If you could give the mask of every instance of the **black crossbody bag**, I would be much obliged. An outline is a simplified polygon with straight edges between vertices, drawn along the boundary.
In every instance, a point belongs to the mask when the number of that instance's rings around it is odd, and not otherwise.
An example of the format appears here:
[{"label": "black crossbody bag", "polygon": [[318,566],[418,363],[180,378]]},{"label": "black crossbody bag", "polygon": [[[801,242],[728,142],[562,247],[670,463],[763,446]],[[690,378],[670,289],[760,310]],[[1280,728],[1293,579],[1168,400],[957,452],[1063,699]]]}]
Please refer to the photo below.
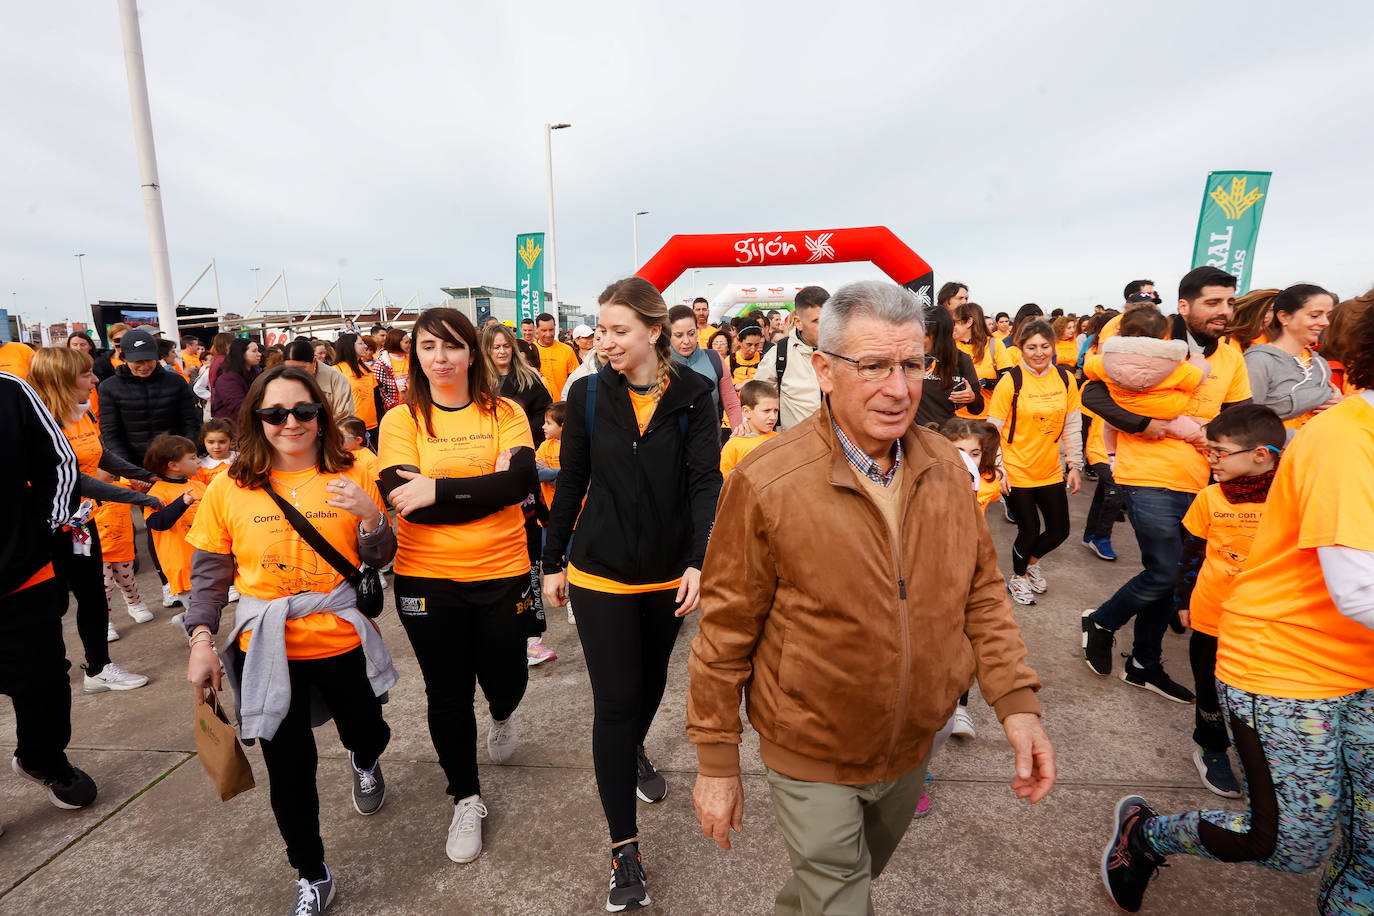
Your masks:
[{"label": "black crossbody bag", "polygon": [[277,494],[269,482],[266,488],[267,492],[282,511],[285,518],[306,543],[354,587],[357,594],[357,607],[366,618],[374,619],[381,615],[384,605],[384,591],[378,571],[370,567],[356,568],[335,548],[321,534],[301,513]]}]

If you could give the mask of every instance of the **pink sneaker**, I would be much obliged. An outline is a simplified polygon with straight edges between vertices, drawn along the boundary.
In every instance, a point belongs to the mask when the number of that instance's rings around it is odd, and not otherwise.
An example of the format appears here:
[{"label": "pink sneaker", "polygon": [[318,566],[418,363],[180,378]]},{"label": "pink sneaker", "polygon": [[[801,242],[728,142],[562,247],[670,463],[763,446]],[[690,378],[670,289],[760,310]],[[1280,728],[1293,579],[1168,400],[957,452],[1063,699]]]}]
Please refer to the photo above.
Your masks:
[{"label": "pink sneaker", "polygon": [[541,640],[536,640],[527,646],[527,665],[531,667],[536,666],[545,662],[557,659],[557,653],[543,644]]},{"label": "pink sneaker", "polygon": [[925,816],[930,812],[931,806],[930,800],[927,793],[923,788],[915,812],[914,817],[919,819]]}]

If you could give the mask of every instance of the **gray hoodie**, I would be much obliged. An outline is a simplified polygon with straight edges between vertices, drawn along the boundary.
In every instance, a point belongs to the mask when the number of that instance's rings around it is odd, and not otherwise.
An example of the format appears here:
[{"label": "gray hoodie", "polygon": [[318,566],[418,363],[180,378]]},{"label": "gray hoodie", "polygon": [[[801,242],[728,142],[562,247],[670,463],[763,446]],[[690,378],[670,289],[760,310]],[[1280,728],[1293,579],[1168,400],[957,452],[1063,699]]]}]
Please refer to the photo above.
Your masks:
[{"label": "gray hoodie", "polygon": [[1294,356],[1279,348],[1268,344],[1257,344],[1246,350],[1244,356],[1252,391],[1253,402],[1272,408],[1284,421],[1300,416],[1328,401],[1333,395],[1330,366],[1320,355],[1314,354],[1306,372]]}]

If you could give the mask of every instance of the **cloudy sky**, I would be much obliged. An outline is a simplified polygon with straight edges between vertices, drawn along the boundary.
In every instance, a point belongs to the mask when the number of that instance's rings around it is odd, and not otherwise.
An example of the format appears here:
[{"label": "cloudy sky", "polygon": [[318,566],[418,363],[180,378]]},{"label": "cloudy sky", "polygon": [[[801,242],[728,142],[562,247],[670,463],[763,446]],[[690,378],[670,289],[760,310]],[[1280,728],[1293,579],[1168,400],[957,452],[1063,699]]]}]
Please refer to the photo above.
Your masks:
[{"label": "cloudy sky", "polygon": [[[1244,4],[1052,2],[1046,4],[756,3],[320,2],[200,2],[144,0],[141,23],[176,295],[214,257],[225,307],[244,312],[254,297],[253,266],[263,282],[285,269],[294,306],[306,307],[340,278],[347,306],[360,307],[381,277],[392,302],[438,300],[440,286],[514,283],[513,235],[546,229],[543,122],[572,122],[553,136],[561,298],[591,307],[604,283],[633,271],[631,212],[650,210],[639,222],[642,260],[673,234],[887,225],[935,267],[937,280],[962,279],[990,311],[1032,301],[1073,310],[1118,301],[1124,281],[1144,275],[1169,290],[1186,269],[1208,170],[1274,171],[1255,259],[1255,287],[1315,280],[1348,297],[1374,285],[1374,231],[1371,227],[1374,73],[1369,54],[1374,8],[1369,2]],[[89,299],[154,299],[115,0],[8,4],[0,37],[0,84],[4,84],[0,240],[1,306],[56,320],[84,317],[75,253],[83,251]],[[696,283],[838,283],[878,275],[870,264],[702,272]],[[207,282],[186,303],[214,304]]]}]

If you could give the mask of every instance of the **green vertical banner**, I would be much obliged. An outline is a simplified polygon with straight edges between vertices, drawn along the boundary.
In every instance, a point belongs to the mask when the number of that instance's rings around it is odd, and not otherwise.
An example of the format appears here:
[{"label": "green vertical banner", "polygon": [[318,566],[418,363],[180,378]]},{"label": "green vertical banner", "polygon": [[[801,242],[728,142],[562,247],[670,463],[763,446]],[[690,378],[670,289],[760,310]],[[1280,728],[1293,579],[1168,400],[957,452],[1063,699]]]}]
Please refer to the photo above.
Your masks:
[{"label": "green vertical banner", "polygon": [[517,257],[516,267],[517,329],[524,318],[533,319],[544,310],[544,295],[543,286],[544,274],[543,247],[544,233],[529,233],[516,236]]},{"label": "green vertical banner", "polygon": [[1202,205],[1192,261],[1192,267],[1215,266],[1235,276],[1238,282],[1237,295],[1249,291],[1254,251],[1272,172],[1209,172]]}]

